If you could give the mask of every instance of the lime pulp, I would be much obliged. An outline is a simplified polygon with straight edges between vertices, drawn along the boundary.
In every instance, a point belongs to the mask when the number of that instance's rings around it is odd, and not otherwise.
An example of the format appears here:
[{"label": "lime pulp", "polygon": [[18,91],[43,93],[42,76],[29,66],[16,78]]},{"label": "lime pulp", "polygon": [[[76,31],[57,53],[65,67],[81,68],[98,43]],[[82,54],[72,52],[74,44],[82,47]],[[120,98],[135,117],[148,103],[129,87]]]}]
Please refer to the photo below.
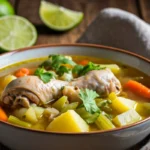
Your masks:
[{"label": "lime pulp", "polygon": [[22,48],[31,46],[36,42],[37,36],[37,32],[34,26],[26,19],[22,17],[13,15],[11,17],[11,15],[9,16],[5,16],[0,18],[0,48],[3,50],[10,51]]},{"label": "lime pulp", "polygon": [[41,20],[49,27],[54,30],[59,31],[65,31],[70,29],[76,26],[82,21],[83,17],[83,13],[81,12],[73,11],[63,7],[56,5],[53,4],[49,2],[43,1],[41,1],[40,9],[39,11]]}]

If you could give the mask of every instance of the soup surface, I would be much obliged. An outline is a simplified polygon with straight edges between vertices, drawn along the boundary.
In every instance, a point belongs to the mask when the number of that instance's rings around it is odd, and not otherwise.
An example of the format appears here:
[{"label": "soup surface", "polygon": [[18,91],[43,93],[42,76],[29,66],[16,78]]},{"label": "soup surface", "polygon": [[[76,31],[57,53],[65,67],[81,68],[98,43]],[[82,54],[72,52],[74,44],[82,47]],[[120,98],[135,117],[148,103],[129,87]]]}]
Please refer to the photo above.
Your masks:
[{"label": "soup surface", "polygon": [[[20,67],[22,63],[16,64],[14,66],[16,70],[0,78],[0,92],[1,96],[0,103],[0,120],[23,127],[56,132],[86,132],[102,130],[107,130],[132,124],[150,116],[150,92],[150,77],[135,69],[113,61],[84,56],[51,55],[40,63],[34,63],[34,65],[27,65],[25,62],[23,67]],[[9,67],[2,70],[6,70],[12,68],[10,65]],[[33,60],[28,62],[28,64],[35,62]]]}]

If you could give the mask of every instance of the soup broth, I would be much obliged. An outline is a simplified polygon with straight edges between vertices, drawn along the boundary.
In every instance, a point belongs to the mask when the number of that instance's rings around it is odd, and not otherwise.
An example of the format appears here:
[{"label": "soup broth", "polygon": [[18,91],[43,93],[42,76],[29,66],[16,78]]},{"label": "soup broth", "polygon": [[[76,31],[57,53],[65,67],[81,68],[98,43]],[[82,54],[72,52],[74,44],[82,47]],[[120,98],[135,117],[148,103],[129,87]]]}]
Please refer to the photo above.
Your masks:
[{"label": "soup broth", "polygon": [[150,116],[150,77],[134,68],[109,60],[84,56],[51,55],[47,58],[44,58],[23,62],[1,69],[1,72],[9,70],[9,74],[4,73],[5,75],[0,78],[1,83],[0,90],[1,97],[0,104],[1,105],[0,110],[0,120],[5,121],[20,126],[33,129],[50,131],[55,132],[86,132],[113,129],[135,123]]}]

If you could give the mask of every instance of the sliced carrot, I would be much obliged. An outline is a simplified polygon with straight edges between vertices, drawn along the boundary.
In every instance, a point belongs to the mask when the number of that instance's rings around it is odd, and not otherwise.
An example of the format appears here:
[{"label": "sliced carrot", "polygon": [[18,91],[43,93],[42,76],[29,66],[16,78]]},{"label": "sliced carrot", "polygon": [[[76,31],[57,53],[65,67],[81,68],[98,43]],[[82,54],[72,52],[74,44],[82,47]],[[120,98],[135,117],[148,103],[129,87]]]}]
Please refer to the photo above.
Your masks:
[{"label": "sliced carrot", "polygon": [[83,60],[79,62],[79,64],[84,66],[88,64],[90,62],[87,60]]},{"label": "sliced carrot", "polygon": [[23,68],[19,69],[19,70],[15,72],[15,76],[18,77],[22,77],[30,74],[30,70],[26,68]]},{"label": "sliced carrot", "polygon": [[4,110],[0,107],[0,120],[5,121],[9,120],[8,119],[8,118]]},{"label": "sliced carrot", "polygon": [[126,88],[139,95],[145,98],[150,98],[150,89],[142,84],[138,82],[133,80],[130,80],[125,84],[124,88]]}]

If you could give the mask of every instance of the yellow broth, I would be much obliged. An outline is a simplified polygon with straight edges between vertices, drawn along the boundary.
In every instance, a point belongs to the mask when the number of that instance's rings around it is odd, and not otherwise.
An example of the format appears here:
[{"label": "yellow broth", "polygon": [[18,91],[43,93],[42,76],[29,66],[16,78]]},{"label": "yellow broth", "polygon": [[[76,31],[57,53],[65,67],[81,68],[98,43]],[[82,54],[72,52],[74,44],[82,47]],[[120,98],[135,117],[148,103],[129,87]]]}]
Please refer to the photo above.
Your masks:
[{"label": "yellow broth", "polygon": [[[150,82],[149,84],[150,79],[149,76],[136,69],[133,68],[114,61],[103,59],[91,57],[83,56],[71,56],[72,58],[77,64],[83,60],[87,60],[96,64],[116,64],[120,67],[120,71],[117,73],[115,75],[120,82],[122,86],[122,87],[130,80],[134,80],[141,83],[142,84],[148,88],[150,88]],[[147,103],[150,99],[140,96],[133,92],[129,90],[125,90],[123,87],[122,90],[118,96],[127,98],[132,100],[136,102],[135,106],[133,108],[141,117],[141,119],[144,119],[150,116],[150,104]],[[54,118],[56,118],[62,114],[61,112],[53,118],[51,119],[47,118],[47,116],[42,114],[35,122],[29,121],[24,117],[26,116],[21,117],[17,117],[20,116],[14,112],[22,107],[18,108],[12,109],[5,107],[2,106],[7,113],[8,116],[12,115],[16,117],[22,121],[28,122],[31,125],[30,128],[42,130],[46,130],[48,125],[52,122]],[[12,68],[13,71],[10,74],[15,76],[16,71],[20,68],[27,66],[27,68],[28,68],[33,71],[33,75],[38,65],[42,62],[46,60],[48,58],[39,58],[41,59],[30,60],[18,63],[5,68],[2,68],[0,71],[2,72],[5,70]],[[118,124],[113,122],[113,120],[117,115],[127,112],[125,111],[120,113],[117,109],[112,106],[112,104],[109,104],[108,108],[100,108],[102,112],[103,111],[108,115],[103,115],[116,127],[121,127]],[[98,127],[95,122],[91,123],[87,123],[89,127],[89,131],[103,130],[107,130],[108,129]],[[55,101],[47,105],[42,105],[38,107],[45,109],[48,107],[52,107],[53,105],[57,100],[56,98]],[[0,88],[0,93],[2,93],[7,84],[2,83],[1,87]],[[6,75],[0,78],[0,82],[4,82],[5,77],[9,75]],[[105,97],[100,99],[103,99],[101,100],[109,99],[109,97]],[[73,103],[70,100],[69,101],[69,103]],[[115,107],[117,106],[114,103]],[[117,105],[120,106],[120,104]],[[59,129],[58,132],[60,132]],[[39,106],[34,106],[37,107]],[[68,120],[69,122],[69,117]]]}]

